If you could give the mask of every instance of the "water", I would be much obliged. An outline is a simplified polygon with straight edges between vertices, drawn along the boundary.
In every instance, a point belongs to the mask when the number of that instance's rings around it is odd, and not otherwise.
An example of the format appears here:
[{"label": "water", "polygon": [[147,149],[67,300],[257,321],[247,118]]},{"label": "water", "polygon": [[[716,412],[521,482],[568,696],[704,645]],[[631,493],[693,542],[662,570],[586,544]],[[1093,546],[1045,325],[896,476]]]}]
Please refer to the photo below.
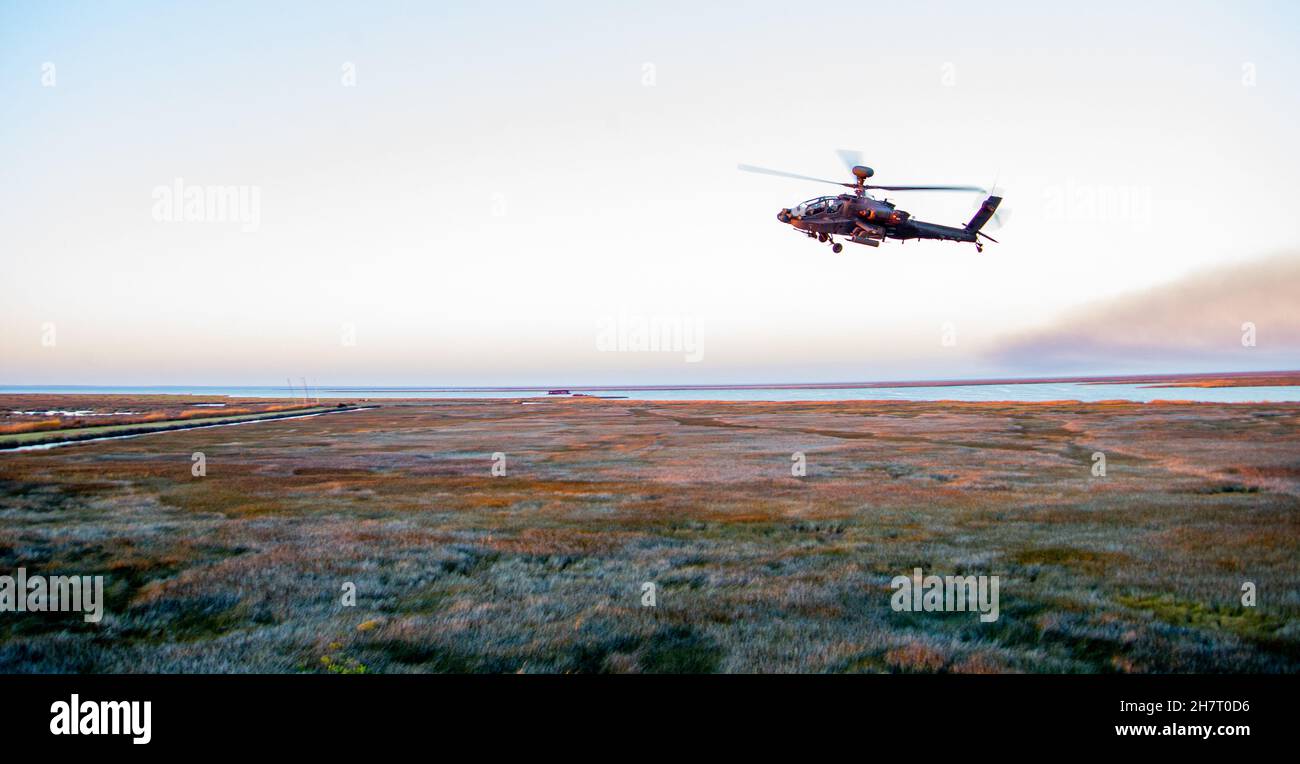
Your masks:
[{"label": "water", "polygon": [[[1081,401],[1122,400],[1142,402],[1157,400],[1185,400],[1207,402],[1300,402],[1300,386],[1198,388],[1194,387],[1162,388],[1141,384],[1095,384],[1065,382],[1045,383],[818,389],[798,388],[676,390],[652,390],[638,389],[589,391],[591,395],[624,397],[636,400],[801,401],[874,400],[927,401],[1024,401],[1077,400]],[[299,397],[302,391],[270,386],[0,386],[0,394],[27,393],[110,394],[187,394],[209,399],[223,396],[279,398]],[[427,389],[339,387],[311,389],[313,398],[372,398],[486,399],[548,397],[546,389],[518,390],[482,389]],[[583,388],[566,388],[580,393]]]}]

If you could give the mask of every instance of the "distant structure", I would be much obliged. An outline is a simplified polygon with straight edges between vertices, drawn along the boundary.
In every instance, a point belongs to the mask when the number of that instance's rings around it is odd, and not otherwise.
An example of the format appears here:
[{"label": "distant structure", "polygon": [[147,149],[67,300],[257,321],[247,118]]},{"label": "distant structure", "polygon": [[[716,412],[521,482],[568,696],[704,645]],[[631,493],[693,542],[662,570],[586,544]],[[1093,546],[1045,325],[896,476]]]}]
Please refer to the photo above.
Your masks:
[{"label": "distant structure", "polygon": [[[305,377],[300,377],[302,392],[301,396],[298,395],[297,389],[293,384],[291,378],[286,378],[288,389],[290,393],[290,397],[299,398],[304,405],[312,403],[312,398]],[[319,398],[317,397],[314,402],[319,403]]]}]

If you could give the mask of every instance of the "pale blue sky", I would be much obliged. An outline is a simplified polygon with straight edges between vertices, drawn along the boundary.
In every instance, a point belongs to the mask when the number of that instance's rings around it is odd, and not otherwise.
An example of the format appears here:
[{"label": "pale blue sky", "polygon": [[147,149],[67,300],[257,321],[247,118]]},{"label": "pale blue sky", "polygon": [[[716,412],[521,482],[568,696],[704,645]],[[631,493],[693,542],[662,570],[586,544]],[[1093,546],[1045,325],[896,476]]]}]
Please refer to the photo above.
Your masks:
[{"label": "pale blue sky", "polygon": [[[277,383],[290,374],[334,384],[494,384],[803,381],[1046,373],[995,351],[1008,338],[1050,326],[1072,308],[1172,282],[1192,272],[1299,249],[1297,205],[1300,11],[1291,3],[1096,3],[1066,8],[1037,3],[757,4],[640,3],[612,9],[609,4],[235,3],[219,4],[0,2],[0,383]],[[849,245],[839,257],[781,227],[776,210],[834,188],[736,172],[738,161],[834,178],[837,147],[859,148],[884,182],[1000,183],[1014,215],[983,255],[955,244]],[[190,184],[257,187],[261,224],[249,233],[235,223],[161,223],[153,219],[153,190],[180,177]],[[605,353],[596,346],[600,322],[617,316],[681,318],[698,330],[704,353],[692,364],[679,353]],[[1289,349],[1206,348],[1201,355],[1151,359],[1151,370],[1276,367]],[[974,199],[921,194],[894,198],[923,220],[964,222]],[[1093,210],[1087,196],[1130,193],[1137,202]],[[1132,370],[1101,347],[1091,372]],[[53,348],[40,343],[46,324],[58,329]],[[41,83],[45,63],[54,64],[55,87]],[[940,344],[945,325],[956,328],[957,344]],[[341,82],[347,63],[355,66],[355,88]],[[342,326],[355,328],[355,345],[340,342]]]}]

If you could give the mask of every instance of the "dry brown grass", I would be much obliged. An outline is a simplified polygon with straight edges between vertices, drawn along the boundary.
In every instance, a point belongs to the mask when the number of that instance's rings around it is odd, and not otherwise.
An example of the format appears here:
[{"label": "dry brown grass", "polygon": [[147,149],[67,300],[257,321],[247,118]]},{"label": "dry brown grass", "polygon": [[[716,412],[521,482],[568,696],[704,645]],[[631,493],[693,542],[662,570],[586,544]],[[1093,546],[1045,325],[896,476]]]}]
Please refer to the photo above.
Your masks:
[{"label": "dry brown grass", "polygon": [[[216,397],[209,401],[191,396],[20,394],[0,394],[0,435],[110,425],[146,424],[162,421],[293,411],[316,405],[281,399],[249,399]],[[30,414],[16,412],[42,412],[46,411],[91,411],[89,416]],[[194,407],[193,403],[222,403],[222,406]]]}]

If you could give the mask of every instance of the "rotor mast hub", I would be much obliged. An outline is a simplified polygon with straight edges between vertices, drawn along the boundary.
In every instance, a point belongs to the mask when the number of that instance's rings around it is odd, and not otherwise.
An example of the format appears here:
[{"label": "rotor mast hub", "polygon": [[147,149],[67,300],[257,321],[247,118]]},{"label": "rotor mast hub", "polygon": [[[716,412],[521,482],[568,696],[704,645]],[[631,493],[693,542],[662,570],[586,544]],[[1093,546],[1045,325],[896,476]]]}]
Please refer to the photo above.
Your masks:
[{"label": "rotor mast hub", "polygon": [[866,190],[864,185],[866,180],[874,175],[874,170],[868,166],[858,165],[854,165],[851,170],[856,179],[854,190],[855,194],[860,197],[864,197]]}]

